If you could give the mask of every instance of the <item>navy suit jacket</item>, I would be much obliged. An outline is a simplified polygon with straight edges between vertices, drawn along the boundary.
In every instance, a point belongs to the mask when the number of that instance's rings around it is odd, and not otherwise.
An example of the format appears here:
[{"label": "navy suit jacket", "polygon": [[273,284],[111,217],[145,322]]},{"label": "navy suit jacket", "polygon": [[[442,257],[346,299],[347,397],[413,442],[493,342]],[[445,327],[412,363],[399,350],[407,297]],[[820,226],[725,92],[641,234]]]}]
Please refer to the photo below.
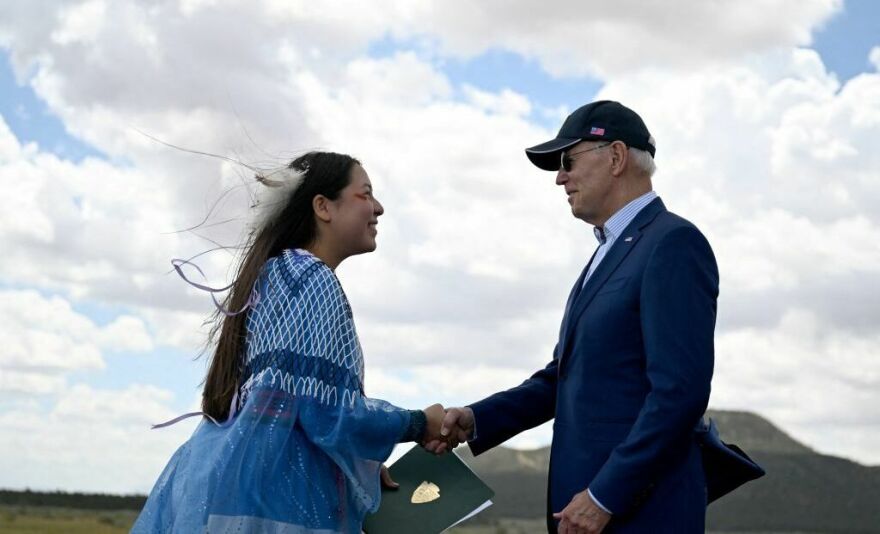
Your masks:
[{"label": "navy suit jacket", "polygon": [[617,239],[581,290],[589,264],[575,284],[567,304],[552,361],[519,386],[472,404],[478,436],[468,445],[476,455],[521,432],[554,418],[548,490],[548,528],[556,529],[551,514],[562,510],[576,493],[587,489],[614,514],[606,532],[704,532],[706,485],[694,430],[707,406],[714,361],[713,341],[719,278],[715,258],[706,239],[693,224],[669,212],[659,198],[646,205]]}]

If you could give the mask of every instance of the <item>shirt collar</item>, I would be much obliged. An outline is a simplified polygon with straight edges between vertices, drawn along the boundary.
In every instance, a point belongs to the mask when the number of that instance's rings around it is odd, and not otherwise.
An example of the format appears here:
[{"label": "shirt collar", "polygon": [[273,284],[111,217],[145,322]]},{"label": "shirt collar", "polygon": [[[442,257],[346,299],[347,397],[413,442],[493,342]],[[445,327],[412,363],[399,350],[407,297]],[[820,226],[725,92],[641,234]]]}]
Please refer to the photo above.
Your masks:
[{"label": "shirt collar", "polygon": [[632,221],[638,213],[658,196],[655,191],[650,191],[633,200],[628,203],[609,218],[603,227],[594,227],[594,234],[601,245],[602,244],[614,241]]}]

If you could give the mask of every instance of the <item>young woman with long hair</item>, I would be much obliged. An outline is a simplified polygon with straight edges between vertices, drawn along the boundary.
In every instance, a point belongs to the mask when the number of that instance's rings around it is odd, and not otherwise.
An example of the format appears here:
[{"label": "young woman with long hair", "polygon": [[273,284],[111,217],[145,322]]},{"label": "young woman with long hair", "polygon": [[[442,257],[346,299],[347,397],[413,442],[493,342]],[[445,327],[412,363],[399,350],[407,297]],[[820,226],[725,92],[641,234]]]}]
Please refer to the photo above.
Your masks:
[{"label": "young woman with long hair", "polygon": [[297,158],[281,172],[256,177],[269,196],[261,202],[254,232],[211,334],[216,346],[205,381],[201,413],[205,416],[191,438],[175,452],[153,489],[132,532],[206,532],[341,533],[360,532],[365,515],[379,508],[380,481],[393,484],[382,466],[397,442],[423,441],[438,436],[444,410],[439,404],[422,410],[405,410],[363,394],[364,361],[348,302],[334,271],[345,258],[376,249],[376,223],[385,210],[374,195],[368,175],[358,161],[348,155],[315,151]]}]

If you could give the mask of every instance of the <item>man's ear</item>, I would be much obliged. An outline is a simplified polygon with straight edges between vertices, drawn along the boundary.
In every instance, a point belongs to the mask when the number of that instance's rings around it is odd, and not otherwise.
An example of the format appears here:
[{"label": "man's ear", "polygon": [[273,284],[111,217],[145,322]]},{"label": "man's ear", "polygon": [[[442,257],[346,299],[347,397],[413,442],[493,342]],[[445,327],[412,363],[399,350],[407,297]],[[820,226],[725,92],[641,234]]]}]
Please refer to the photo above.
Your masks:
[{"label": "man's ear", "polygon": [[617,177],[621,175],[625,170],[628,157],[628,151],[626,145],[622,142],[614,141],[610,147],[612,161],[611,172],[613,176]]},{"label": "man's ear", "polygon": [[326,197],[320,194],[313,197],[312,204],[313,210],[317,218],[325,223],[329,223],[332,218],[330,208],[330,200]]}]

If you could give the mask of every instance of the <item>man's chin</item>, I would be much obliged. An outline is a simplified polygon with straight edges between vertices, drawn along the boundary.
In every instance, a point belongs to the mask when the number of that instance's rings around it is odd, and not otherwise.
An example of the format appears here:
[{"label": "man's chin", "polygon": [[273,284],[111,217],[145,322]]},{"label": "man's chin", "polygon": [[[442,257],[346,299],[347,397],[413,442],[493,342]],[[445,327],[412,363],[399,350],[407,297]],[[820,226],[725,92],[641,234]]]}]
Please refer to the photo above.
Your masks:
[{"label": "man's chin", "polygon": [[594,223],[590,222],[592,220],[592,216],[589,214],[584,214],[583,212],[577,211],[574,209],[572,209],[572,215],[576,218],[588,224],[592,224]]}]

